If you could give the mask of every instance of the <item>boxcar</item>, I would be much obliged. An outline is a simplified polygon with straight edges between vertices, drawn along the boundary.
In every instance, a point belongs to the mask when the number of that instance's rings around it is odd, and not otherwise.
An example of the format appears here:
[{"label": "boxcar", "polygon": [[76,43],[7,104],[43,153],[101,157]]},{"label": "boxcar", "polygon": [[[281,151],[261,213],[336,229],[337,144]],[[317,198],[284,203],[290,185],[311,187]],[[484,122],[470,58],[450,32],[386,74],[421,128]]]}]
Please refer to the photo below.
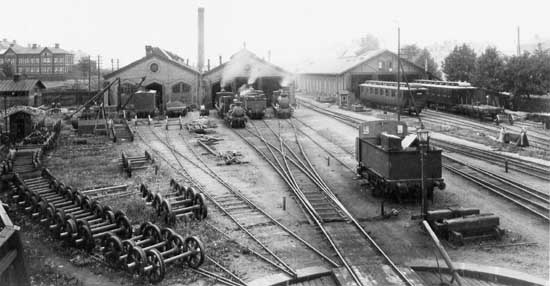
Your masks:
[{"label": "boxcar", "polygon": [[387,81],[378,81],[370,80],[360,85],[360,93],[359,98],[364,105],[371,106],[378,108],[388,108],[402,112],[405,111],[410,114],[415,113],[420,113],[426,103],[425,94],[426,96],[426,89],[418,85],[401,83],[398,93],[397,82]]},{"label": "boxcar", "polygon": [[[360,125],[359,135],[356,139],[356,147],[357,173],[368,180],[373,188],[373,195],[382,196],[400,201],[417,199],[421,192],[421,167],[420,152],[415,134],[407,135],[407,127],[405,123],[392,120],[367,121]],[[441,150],[428,145],[424,159],[425,185],[429,197],[433,196],[434,187],[445,188],[442,175]]]}]

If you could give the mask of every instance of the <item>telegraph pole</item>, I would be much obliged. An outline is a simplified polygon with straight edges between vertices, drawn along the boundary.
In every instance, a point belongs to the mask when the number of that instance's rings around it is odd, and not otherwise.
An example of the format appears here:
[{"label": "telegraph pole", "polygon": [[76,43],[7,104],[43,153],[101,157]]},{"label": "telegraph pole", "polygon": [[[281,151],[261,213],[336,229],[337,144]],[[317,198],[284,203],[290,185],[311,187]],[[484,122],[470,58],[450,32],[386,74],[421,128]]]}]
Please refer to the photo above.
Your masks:
[{"label": "telegraph pole", "polygon": [[119,60],[117,57],[117,71],[119,68]]},{"label": "telegraph pole", "polygon": [[520,42],[520,28],[518,25],[517,30],[517,56],[520,56],[521,55]]},{"label": "telegraph pole", "polygon": [[[400,28],[398,25],[398,46],[397,53],[398,57],[397,62],[397,96],[399,96],[400,92],[400,56],[401,58],[400,51]],[[400,117],[401,109],[399,106],[398,115],[397,113],[398,119],[398,121],[400,121]]]},{"label": "telegraph pole", "polygon": [[88,91],[91,91],[91,56],[88,56],[88,68],[89,66],[88,73]]},{"label": "telegraph pole", "polygon": [[97,57],[97,80],[98,80],[97,85],[97,89],[99,92],[100,88],[100,62],[101,58],[99,54]]},{"label": "telegraph pole", "polygon": [[114,72],[114,59],[111,59],[112,72]]}]

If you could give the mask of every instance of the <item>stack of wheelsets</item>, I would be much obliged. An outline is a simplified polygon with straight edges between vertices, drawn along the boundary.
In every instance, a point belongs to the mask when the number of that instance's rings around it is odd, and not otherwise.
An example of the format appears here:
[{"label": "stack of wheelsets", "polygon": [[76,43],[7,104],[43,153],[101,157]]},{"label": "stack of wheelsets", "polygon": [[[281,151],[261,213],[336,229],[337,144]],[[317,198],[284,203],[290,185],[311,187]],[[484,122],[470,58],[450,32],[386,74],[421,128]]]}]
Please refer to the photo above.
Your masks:
[{"label": "stack of wheelsets", "polygon": [[146,185],[142,184],[140,187],[140,191],[144,200],[156,210],[158,216],[162,217],[166,224],[172,225],[176,223],[179,218],[185,221],[193,219],[201,220],[206,218],[208,213],[205,196],[191,187],[182,186],[173,179],[170,179],[170,189],[167,194],[163,195],[159,192],[153,192],[148,189]]},{"label": "stack of wheelsets", "polygon": [[109,206],[105,206],[96,200],[92,200],[84,194],[60,183],[47,169],[43,169],[40,177],[22,179],[19,175],[15,174],[13,183],[8,184],[10,191],[9,196],[11,202],[27,213],[35,220],[49,229],[54,237],[61,239],[68,245],[91,251],[97,249],[102,252],[111,265],[119,267],[122,265],[133,273],[148,277],[150,281],[154,283],[162,280],[165,274],[167,265],[175,263],[186,263],[191,267],[197,268],[204,262],[204,247],[201,241],[196,237],[192,236],[184,238],[169,228],[162,229],[150,222],[144,223],[136,231],[123,211],[113,211]]}]

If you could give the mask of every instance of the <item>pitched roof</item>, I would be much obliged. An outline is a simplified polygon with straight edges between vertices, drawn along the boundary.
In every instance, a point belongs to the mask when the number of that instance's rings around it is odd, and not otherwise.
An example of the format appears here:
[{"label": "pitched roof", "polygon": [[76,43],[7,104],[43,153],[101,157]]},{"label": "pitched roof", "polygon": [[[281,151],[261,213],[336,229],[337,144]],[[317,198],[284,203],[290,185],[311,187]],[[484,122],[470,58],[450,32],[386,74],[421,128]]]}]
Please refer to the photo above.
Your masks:
[{"label": "pitched roof", "polygon": [[175,54],[171,52],[165,50],[158,47],[152,47],[151,52],[144,57],[108,74],[104,75],[104,78],[107,79],[112,77],[131,68],[140,64],[151,58],[155,57],[166,62],[171,63],[179,67],[190,71],[195,73],[199,73],[199,71],[193,67],[186,64],[182,58]]},{"label": "pitched roof", "polygon": [[376,50],[371,50],[357,56],[346,56],[335,58],[326,58],[320,61],[316,61],[310,64],[299,69],[298,73],[307,74],[340,74],[344,73],[369,60],[383,53],[391,51],[385,49],[380,49]]},{"label": "pitched roof", "polygon": [[60,48],[52,47],[34,47],[12,46],[14,47],[9,47],[5,50],[0,53],[4,53],[8,50],[12,50],[14,53],[19,54],[40,54],[46,49],[50,52],[54,54],[71,54],[71,52],[65,50]]},{"label": "pitched roof", "polygon": [[282,73],[288,73],[287,71],[280,67],[270,62],[266,61],[262,59],[252,52],[245,48],[243,48],[231,56],[229,60],[209,70],[204,72],[204,75],[206,75],[214,72],[224,67],[232,61],[233,59],[237,58],[250,58],[270,66],[271,67],[278,71]]},{"label": "pitched roof", "polygon": [[0,80],[0,92],[22,91],[27,91],[33,88],[37,85],[38,85],[38,87],[43,89],[46,88],[44,84],[39,80],[35,79],[21,79],[17,81],[12,80],[14,79],[11,79],[7,80]]}]

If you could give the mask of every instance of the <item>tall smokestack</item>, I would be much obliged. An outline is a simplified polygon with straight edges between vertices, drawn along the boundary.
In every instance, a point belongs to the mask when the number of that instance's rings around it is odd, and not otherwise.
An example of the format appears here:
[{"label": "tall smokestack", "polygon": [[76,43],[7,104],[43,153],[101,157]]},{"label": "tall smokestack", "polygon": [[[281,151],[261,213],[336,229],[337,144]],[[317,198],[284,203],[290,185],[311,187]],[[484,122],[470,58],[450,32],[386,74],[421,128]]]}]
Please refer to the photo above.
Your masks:
[{"label": "tall smokestack", "polygon": [[204,71],[203,70],[204,64],[204,8],[199,6],[198,11],[198,62],[197,66],[200,72]]}]

